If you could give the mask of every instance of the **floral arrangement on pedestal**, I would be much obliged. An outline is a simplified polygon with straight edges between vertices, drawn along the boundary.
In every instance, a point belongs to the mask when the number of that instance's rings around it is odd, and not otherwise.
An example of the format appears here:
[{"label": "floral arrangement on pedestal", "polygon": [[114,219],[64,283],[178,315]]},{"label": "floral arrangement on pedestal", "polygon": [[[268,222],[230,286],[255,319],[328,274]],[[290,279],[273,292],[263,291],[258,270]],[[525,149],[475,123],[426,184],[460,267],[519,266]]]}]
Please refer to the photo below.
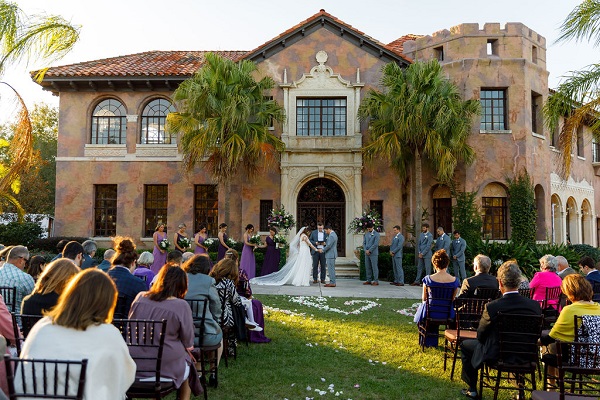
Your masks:
[{"label": "floral arrangement on pedestal", "polygon": [[282,204],[280,207],[272,209],[267,219],[269,226],[273,226],[278,228],[287,232],[290,229],[295,226],[296,222],[292,214],[288,213]]},{"label": "floral arrangement on pedestal", "polygon": [[168,251],[169,247],[170,249],[171,244],[168,239],[165,238],[158,243],[158,247],[162,250]]},{"label": "floral arrangement on pedestal", "polygon": [[274,241],[276,245],[276,248],[281,249],[286,247],[287,243],[287,239],[285,235],[281,234],[276,234],[274,237]]},{"label": "floral arrangement on pedestal", "polygon": [[366,226],[369,222],[373,223],[375,231],[381,232],[382,228],[382,222],[381,215],[375,210],[368,208],[363,211],[362,215],[353,219],[350,223],[348,227],[348,232],[356,234],[363,234],[366,230]]}]

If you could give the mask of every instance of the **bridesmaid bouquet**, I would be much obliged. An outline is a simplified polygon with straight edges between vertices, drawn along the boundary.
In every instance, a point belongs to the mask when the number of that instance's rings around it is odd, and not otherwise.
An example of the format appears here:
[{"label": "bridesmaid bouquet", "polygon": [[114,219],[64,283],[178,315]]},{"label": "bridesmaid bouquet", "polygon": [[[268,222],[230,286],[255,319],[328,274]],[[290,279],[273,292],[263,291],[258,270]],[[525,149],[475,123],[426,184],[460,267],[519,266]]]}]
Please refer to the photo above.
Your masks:
[{"label": "bridesmaid bouquet", "polygon": [[260,235],[256,234],[252,236],[251,236],[249,240],[249,243],[254,244],[258,246],[259,246],[262,244],[261,240]]},{"label": "bridesmaid bouquet", "polygon": [[235,247],[237,243],[236,241],[230,238],[227,238],[226,243],[226,245],[230,248],[235,248]]},{"label": "bridesmaid bouquet", "polygon": [[210,238],[206,238],[203,243],[205,247],[210,248],[212,247],[215,242],[215,239]]},{"label": "bridesmaid bouquet", "polygon": [[276,245],[276,248],[285,248],[287,244],[287,237],[281,234],[276,234],[274,237],[274,241]]},{"label": "bridesmaid bouquet", "polygon": [[191,247],[191,243],[190,239],[185,237],[181,237],[178,242],[179,245],[185,250],[185,249],[189,249]]},{"label": "bridesmaid bouquet", "polygon": [[166,251],[170,248],[171,244],[168,240],[168,239],[164,238],[166,239],[161,240],[158,244],[159,244],[159,248]]}]

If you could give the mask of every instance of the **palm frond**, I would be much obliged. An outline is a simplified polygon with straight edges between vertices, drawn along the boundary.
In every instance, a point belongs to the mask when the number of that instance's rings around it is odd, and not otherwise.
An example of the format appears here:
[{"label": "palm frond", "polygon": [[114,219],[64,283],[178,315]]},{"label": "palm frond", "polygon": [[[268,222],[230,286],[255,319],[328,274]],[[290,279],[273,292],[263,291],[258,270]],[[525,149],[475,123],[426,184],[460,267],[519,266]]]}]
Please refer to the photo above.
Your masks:
[{"label": "palm frond", "polygon": [[557,43],[572,40],[581,41],[585,40],[591,42],[597,47],[600,43],[600,1],[596,0],[584,0],[570,12],[560,27],[561,34],[556,41]]}]

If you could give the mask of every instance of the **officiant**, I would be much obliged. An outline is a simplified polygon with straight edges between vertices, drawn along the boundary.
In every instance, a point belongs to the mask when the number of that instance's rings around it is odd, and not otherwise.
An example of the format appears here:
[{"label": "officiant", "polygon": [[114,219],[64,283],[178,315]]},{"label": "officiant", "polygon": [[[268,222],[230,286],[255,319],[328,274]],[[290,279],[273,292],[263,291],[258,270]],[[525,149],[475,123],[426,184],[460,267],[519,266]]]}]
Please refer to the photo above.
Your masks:
[{"label": "officiant", "polygon": [[309,240],[316,250],[311,250],[313,262],[313,267],[312,271],[313,277],[313,283],[318,283],[319,269],[320,266],[320,282],[325,285],[326,274],[327,270],[326,263],[325,254],[323,250],[327,240],[327,235],[324,229],[324,226],[322,222],[317,222],[317,230],[313,230],[310,235]]}]

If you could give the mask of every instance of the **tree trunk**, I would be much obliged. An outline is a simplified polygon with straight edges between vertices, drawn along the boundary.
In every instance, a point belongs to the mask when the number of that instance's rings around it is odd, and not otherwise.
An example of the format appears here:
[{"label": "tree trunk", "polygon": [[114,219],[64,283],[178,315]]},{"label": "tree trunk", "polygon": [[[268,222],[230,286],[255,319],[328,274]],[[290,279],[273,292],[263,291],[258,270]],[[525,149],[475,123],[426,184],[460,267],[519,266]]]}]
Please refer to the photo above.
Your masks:
[{"label": "tree trunk", "polygon": [[417,245],[415,248],[415,262],[418,262],[418,241],[419,235],[421,231],[422,217],[422,163],[420,153],[418,148],[415,151],[415,195],[415,210],[413,216],[415,231],[416,238],[415,238]]},{"label": "tree trunk", "polygon": [[230,205],[231,189],[231,185],[230,180],[227,180],[224,184],[224,199],[223,206],[224,216],[220,219],[228,225],[228,227],[231,227],[230,214]]}]

